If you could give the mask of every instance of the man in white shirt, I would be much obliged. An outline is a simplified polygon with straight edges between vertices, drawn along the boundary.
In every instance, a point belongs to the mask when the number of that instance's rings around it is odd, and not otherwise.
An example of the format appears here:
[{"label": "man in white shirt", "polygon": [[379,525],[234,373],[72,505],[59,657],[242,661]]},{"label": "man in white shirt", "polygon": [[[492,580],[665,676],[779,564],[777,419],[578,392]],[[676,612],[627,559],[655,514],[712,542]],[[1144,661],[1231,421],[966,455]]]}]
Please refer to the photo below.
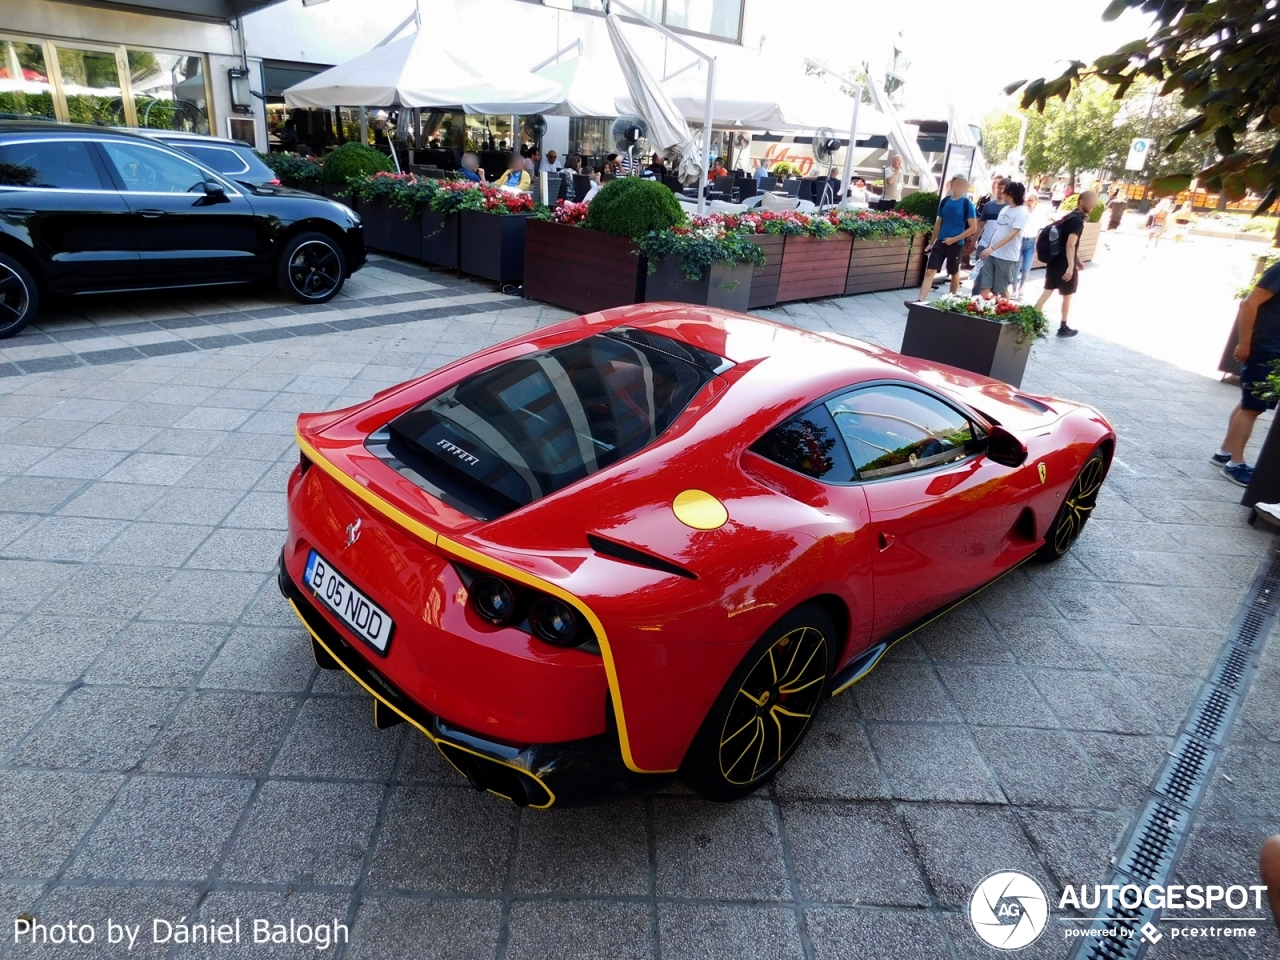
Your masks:
[{"label": "man in white shirt", "polygon": [[558,175],[564,167],[560,161],[556,150],[552,149],[547,151],[545,160],[543,161],[541,169],[554,177]]},{"label": "man in white shirt", "polygon": [[982,296],[990,296],[993,292],[1000,296],[1006,296],[1016,277],[1021,251],[1021,235],[1027,225],[1029,214],[1025,205],[1025,187],[1019,182],[1007,182],[1004,186],[1004,195],[1009,204],[999,212],[991,242],[978,256],[982,262],[980,284]]},{"label": "man in white shirt", "polygon": [[885,168],[884,187],[879,209],[883,211],[893,210],[902,195],[903,179],[903,159],[901,155],[893,155],[890,166]]}]

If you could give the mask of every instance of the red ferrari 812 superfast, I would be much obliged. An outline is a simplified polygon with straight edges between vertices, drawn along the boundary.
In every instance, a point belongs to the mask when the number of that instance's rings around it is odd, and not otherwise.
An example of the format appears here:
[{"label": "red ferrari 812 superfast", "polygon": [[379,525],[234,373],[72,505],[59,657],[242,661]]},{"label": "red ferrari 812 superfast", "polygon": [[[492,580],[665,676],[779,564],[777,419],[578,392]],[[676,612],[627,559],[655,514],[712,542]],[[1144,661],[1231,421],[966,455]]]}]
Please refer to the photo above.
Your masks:
[{"label": "red ferrari 812 superfast", "polygon": [[676,777],[706,798],[729,801],[753,791],[777,771],[805,736],[824,700],[865,677],[894,642],[1028,559],[1053,560],[1069,549],[1090,515],[1114,452],[1115,432],[1099,413],[1078,403],[1027,394],[997,381],[907,358],[865,343],[690,305],[645,304],[568,320],[474,354],[353,407],[298,418],[299,463],[288,483],[289,528],[278,581],[309,633],[320,666],[347,670],[373,697],[375,724],[412,723],[477,787],[534,807],[590,803],[652,789]]}]

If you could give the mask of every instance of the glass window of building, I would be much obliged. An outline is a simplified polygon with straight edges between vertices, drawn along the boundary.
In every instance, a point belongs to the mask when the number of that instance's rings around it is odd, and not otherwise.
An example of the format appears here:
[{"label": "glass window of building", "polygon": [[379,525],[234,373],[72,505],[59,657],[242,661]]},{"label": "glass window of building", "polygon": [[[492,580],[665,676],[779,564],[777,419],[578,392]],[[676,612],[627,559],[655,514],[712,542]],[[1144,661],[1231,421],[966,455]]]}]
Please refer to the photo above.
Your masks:
[{"label": "glass window of building", "polygon": [[[649,18],[672,28],[735,41],[740,40],[744,0],[635,0],[630,5]],[[603,0],[573,0],[574,10],[602,13],[604,9]]]},{"label": "glass window of building", "polygon": [[138,127],[176,130],[207,135],[210,131],[203,61],[200,56],[129,49],[127,54],[134,107]]},{"label": "glass window of building", "polygon": [[49,78],[42,44],[7,40],[0,42],[0,94],[0,115],[15,117],[42,117],[52,119],[56,117],[54,102],[54,88]]},{"label": "glass window of building", "polygon": [[58,45],[56,49],[62,89],[66,104],[67,119],[73,123],[107,126],[123,126],[127,123],[124,110],[123,91],[115,52]]}]

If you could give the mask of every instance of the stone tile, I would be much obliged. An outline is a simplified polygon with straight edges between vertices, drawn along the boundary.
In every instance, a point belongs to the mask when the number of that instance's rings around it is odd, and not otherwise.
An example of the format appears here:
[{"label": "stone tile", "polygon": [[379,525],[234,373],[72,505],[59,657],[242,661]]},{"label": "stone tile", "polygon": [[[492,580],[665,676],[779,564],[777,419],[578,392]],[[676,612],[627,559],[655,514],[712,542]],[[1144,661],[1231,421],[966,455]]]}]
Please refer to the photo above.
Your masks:
[{"label": "stone tile", "polygon": [[[649,865],[644,806],[640,801],[625,801],[598,807],[541,811],[522,817],[513,886],[516,893],[549,893],[579,895],[646,895],[649,887]],[[424,738],[414,738],[414,742],[427,742]]]},{"label": "stone tile", "polygon": [[930,804],[909,806],[903,813],[927,878],[940,904],[952,907],[966,906],[975,886],[994,869],[1018,870],[1036,879],[1051,897],[1056,891],[1044,872],[1034,851],[1024,837],[1019,824],[1010,811],[991,807],[969,807]]},{"label": "stone tile", "polygon": [[881,776],[864,727],[856,721],[831,715],[842,701],[848,705],[848,712],[852,713],[855,708],[847,693],[826,706],[799,747],[775,777],[775,789],[780,797],[799,798],[888,799],[889,792]]},{"label": "stone tile", "polygon": [[167,486],[182,478],[198,461],[198,457],[151,453],[134,453],[105,475],[104,479],[110,482],[153,484]]},{"label": "stone tile", "polygon": [[176,687],[187,687],[205,667],[228,635],[227,628],[195,624],[138,623],[134,622],[121,631],[84,674],[88,683],[116,683]]},{"label": "stone tile", "polygon": [[1115,589],[1127,606],[1145,623],[1152,625],[1204,627],[1204,628],[1225,630],[1238,604],[1238,593],[1233,590],[1214,590],[1179,587],[1119,586]]},{"label": "stone tile", "polygon": [[163,493],[163,488],[152,485],[97,482],[90,485],[61,508],[58,513],[65,516],[94,517],[134,520]]},{"label": "stone tile", "polygon": [[126,786],[67,870],[67,877],[145,880],[193,881],[205,879],[219,859],[224,846],[252,792],[253,781],[203,778],[135,777]]},{"label": "stone tile", "polygon": [[54,681],[72,681],[83,673],[124,625],[126,621],[55,617],[36,615],[27,618],[0,639],[0,676],[17,679]]},{"label": "stone tile", "polygon": [[[351,927],[346,923],[351,897],[346,893],[305,892],[290,888],[282,892],[255,890],[213,890],[202,898],[196,918],[203,923],[225,923],[230,918],[242,918],[242,943],[227,945],[179,947],[173,955],[181,960],[193,960],[198,957],[210,960],[255,960],[266,956],[274,960],[302,960],[333,956],[342,943],[351,942]],[[287,928],[290,920],[322,929],[327,940],[321,939],[319,929],[312,936],[312,942],[254,944],[252,921],[259,917],[271,925],[282,924]],[[334,934],[334,921],[347,928]],[[327,941],[333,945],[320,946]]]},{"label": "stone tile", "polygon": [[98,564],[61,571],[55,581],[63,579],[68,571],[72,575],[43,603],[44,610],[51,615],[86,616],[101,616],[105,611],[116,617],[134,617],[147,601],[164,583],[169,575],[169,571]]},{"label": "stone tile", "polygon": [[187,568],[199,569],[268,572],[272,571],[278,566],[284,539],[278,531],[268,530],[219,529],[206,539],[186,563]]},{"label": "stone tile", "polygon": [[0,770],[0,793],[6,801],[0,812],[0,875],[7,877],[45,878],[53,876],[119,789],[123,778],[117,775],[91,774],[67,771],[47,772]]},{"label": "stone tile", "polygon": [[335,784],[268,781],[253,803],[246,821],[222,869],[221,879],[232,882],[354,886],[359,876],[386,788],[377,784]]},{"label": "stone tile", "polygon": [[954,699],[965,721],[972,725],[1002,725],[1050,728],[1058,727],[1057,720],[1026,675],[1017,667],[942,665],[937,668],[943,683]]},{"label": "stone tile", "polygon": [[301,692],[307,688],[316,669],[309,637],[289,610],[292,625],[287,629],[241,627],[233,632],[201,680],[201,687],[262,691]]},{"label": "stone tile", "polygon": [[740,960],[800,960],[804,954],[795,913],[792,909],[763,907],[669,904],[660,902],[658,906],[659,938],[663,960],[719,960],[730,957]]},{"label": "stone tile", "polygon": [[370,865],[367,885],[370,890],[403,890],[482,894],[498,894],[504,889],[511,849],[521,811],[509,802],[478,792],[468,786],[452,787],[396,787]]},{"label": "stone tile", "polygon": [[1163,737],[1123,736],[1107,733],[1079,733],[1076,740],[1093,761],[1094,767],[1116,793],[1120,803],[1132,809],[1141,803],[1148,787],[1171,745],[1170,739]]},{"label": "stone tile", "polygon": [[1032,806],[1109,808],[1114,805],[1114,795],[1095,771],[1090,761],[1074,744],[1072,737],[1059,731],[1024,730],[999,727],[976,728],[973,735],[1011,804]]},{"label": "stone tile", "polygon": [[284,531],[286,527],[286,502],[278,492],[251,492],[245,496],[227,518],[225,523],[229,526]]},{"label": "stone tile", "polygon": [[152,771],[257,775],[264,770],[276,746],[284,735],[296,701],[292,697],[202,692],[193,695],[186,701],[145,758],[141,768]]},{"label": "stone tile", "polygon": [[38,517],[31,515],[12,513],[0,513],[0,546],[7,544],[20,536],[38,522]]},{"label": "stone tile", "polygon": [[1121,673],[1120,682],[1129,690],[1136,701],[1145,706],[1152,721],[1157,724],[1159,731],[1171,735],[1176,733],[1201,690],[1201,682],[1198,677],[1155,674]]},{"label": "stone tile", "polygon": [[167,523],[177,523],[203,525],[218,524],[227,516],[244,495],[239,491],[225,491],[196,488],[176,487],[169,489],[142,514],[143,519]]},{"label": "stone tile", "polygon": [[389,957],[413,957],[417,960],[491,960],[496,955],[501,904],[495,901],[449,899],[437,900],[396,897],[364,897],[352,933],[353,945],[346,955],[354,960],[382,960]]},{"label": "stone tile", "polygon": [[49,516],[42,519],[6,548],[6,554],[26,559],[65,561],[86,561],[96,554],[123,529],[123,524],[116,520],[86,518],[70,516]]},{"label": "stone tile", "polygon": [[35,684],[0,681],[0,700],[5,706],[4,712],[0,714],[0,756],[8,754],[23,737],[54,705],[64,692],[60,684]]},{"label": "stone tile", "polygon": [[651,926],[651,908],[641,904],[586,900],[550,901],[517,901],[512,904],[505,958],[509,960],[544,960],[553,956],[559,960],[597,960],[606,956],[612,960],[650,960],[654,955]]},{"label": "stone tile", "polygon": [[179,567],[197,547],[207,539],[213,528],[181,524],[135,522],[131,524],[94,558],[101,563],[163,567]]},{"label": "stone tile", "polygon": [[104,475],[119,463],[125,456],[122,452],[107,450],[89,450],[68,448],[50,451],[47,456],[21,470],[14,468],[12,472],[21,472],[29,476],[73,478],[85,480],[95,479]]},{"label": "stone tile", "polygon": [[849,691],[856,701],[862,717],[872,720],[915,722],[945,722],[958,720],[959,716],[929,665],[890,661],[883,663]]},{"label": "stone tile", "polygon": [[959,802],[1000,803],[1005,798],[988,770],[965,727],[946,725],[874,724],[867,728],[872,746],[889,781],[893,797],[904,800],[938,800]]},{"label": "stone tile", "polygon": [[1103,810],[1074,811],[1029,809],[1019,811],[1019,816],[1043,862],[1061,885],[1090,883],[1107,874],[1111,858],[1116,852],[1129,825],[1128,814],[1122,815]]},{"label": "stone tile", "polygon": [[46,514],[55,511],[84,487],[84,481],[77,479],[44,477],[14,476],[0,483],[0,502],[6,511],[12,512]]},{"label": "stone tile", "polygon": [[49,718],[28,738],[14,759],[14,763],[47,767],[83,767],[101,769],[128,770],[136,764],[181,699],[179,691],[130,688],[81,687],[72,691]]},{"label": "stone tile", "polygon": [[1033,681],[1064,726],[1070,729],[1100,731],[1130,734],[1147,734],[1159,732],[1159,725],[1149,712],[1146,704],[1135,699],[1133,692],[1111,675],[1099,672],[1035,670],[1030,672]]},{"label": "stone tile", "polygon": [[655,798],[653,803],[657,848],[657,891],[660,896],[693,897],[720,899],[778,900],[790,897],[774,806],[764,798],[746,798],[731,804],[713,804],[698,800],[674,798]]},{"label": "stone tile", "polygon": [[144,619],[175,621],[219,623],[234,622],[256,594],[265,579],[262,574],[242,572],[178,570],[174,572],[140,612]]},{"label": "stone tile", "polygon": [[[69,960],[95,959],[113,954],[146,960],[158,960],[167,956],[172,945],[153,941],[152,918],[166,918],[173,923],[183,917],[194,918],[198,894],[194,889],[77,885],[55,887],[41,906],[36,919],[67,918],[95,925],[95,941],[91,945],[69,944],[49,948],[50,955]],[[107,917],[118,923],[139,925],[133,949],[108,944]],[[21,950],[14,953],[20,955],[29,951]]]},{"label": "stone tile", "polygon": [[875,957],[879,960],[950,960],[951,956],[944,930],[935,917],[922,911],[894,911],[811,909],[806,911],[806,924],[815,960],[843,960],[850,957]]},{"label": "stone tile", "polygon": [[935,621],[915,633],[914,638],[923,648],[930,660],[936,662],[1007,662],[1013,659],[1012,654],[999,639],[991,624],[975,610],[962,614],[959,609]]},{"label": "stone tile", "polygon": [[940,918],[943,926],[948,932],[958,960],[1000,960],[1015,956],[1022,960],[1068,960],[1079,948],[1079,940],[1067,941],[1061,929],[1064,925],[1051,919],[1044,932],[1035,942],[1015,953],[987,945],[977,936],[965,909],[957,913],[943,913]]},{"label": "stone tile", "polygon": [[808,901],[924,907],[930,903],[928,893],[896,811],[886,803],[855,803],[841,804],[785,803],[781,809],[801,894]]},{"label": "stone tile", "polygon": [[372,698],[363,696],[358,698],[312,698],[305,703],[277,757],[271,771],[276,776],[302,776],[384,780],[389,777],[407,728],[405,724],[386,730],[378,731],[372,723]]}]

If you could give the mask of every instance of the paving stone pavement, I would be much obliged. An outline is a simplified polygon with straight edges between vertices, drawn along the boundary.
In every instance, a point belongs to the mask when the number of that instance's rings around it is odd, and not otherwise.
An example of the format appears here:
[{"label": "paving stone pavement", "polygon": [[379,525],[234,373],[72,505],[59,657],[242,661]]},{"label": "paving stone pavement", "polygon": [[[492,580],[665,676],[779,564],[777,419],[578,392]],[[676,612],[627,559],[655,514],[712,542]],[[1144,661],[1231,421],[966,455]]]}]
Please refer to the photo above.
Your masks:
[{"label": "paving stone pavement", "polygon": [[[1121,444],[1094,518],[1070,556],[1054,566],[1026,566],[902,643],[870,678],[828,705],[805,745],[769,789],[733,805],[708,805],[676,787],[650,798],[583,810],[525,811],[466,787],[426,740],[402,726],[377,733],[366,696],[344,676],[315,669],[305,635],[276,591],[273,570],[284,528],[284,482],[296,459],[291,430],[297,412],[337,407],[567,314],[393,260],[374,260],[318,320],[262,291],[118,298],[58,305],[38,328],[0,349],[0,920],[31,911],[40,920],[97,923],[99,943],[40,951],[0,939],[0,955],[123,956],[104,942],[106,918],[144,925],[134,957],[315,957],[314,947],[151,945],[151,918],[222,923],[235,917],[347,923],[352,943],[329,954],[354,958],[954,958],[987,957],[963,913],[974,885],[997,868],[1027,871],[1056,898],[1064,883],[1098,883],[1224,640],[1227,626],[1273,536],[1247,526],[1238,493],[1207,462],[1237,391],[1088,334],[1035,346],[1025,387],[1094,403],[1115,423]],[[1271,643],[1178,869],[1188,881],[1255,883],[1257,846],[1280,827],[1280,654]],[[900,294],[844,298],[766,311],[774,320],[898,346],[905,317]],[[1148,956],[1276,957],[1280,942],[1269,922],[1245,946],[1161,943]],[[1065,958],[1071,947],[1053,927],[1024,957]]]}]

